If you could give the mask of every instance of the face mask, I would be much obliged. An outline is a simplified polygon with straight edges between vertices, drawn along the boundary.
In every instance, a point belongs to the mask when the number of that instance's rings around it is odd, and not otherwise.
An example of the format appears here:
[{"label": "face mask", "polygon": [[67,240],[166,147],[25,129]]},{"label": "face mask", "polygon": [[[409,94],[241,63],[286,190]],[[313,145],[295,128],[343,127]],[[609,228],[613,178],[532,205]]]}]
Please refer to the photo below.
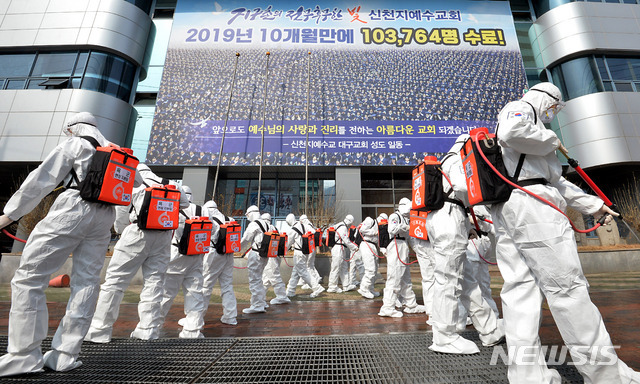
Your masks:
[{"label": "face mask", "polygon": [[549,109],[540,117],[541,121],[545,124],[549,124],[554,119],[555,115],[555,110],[553,109]]}]

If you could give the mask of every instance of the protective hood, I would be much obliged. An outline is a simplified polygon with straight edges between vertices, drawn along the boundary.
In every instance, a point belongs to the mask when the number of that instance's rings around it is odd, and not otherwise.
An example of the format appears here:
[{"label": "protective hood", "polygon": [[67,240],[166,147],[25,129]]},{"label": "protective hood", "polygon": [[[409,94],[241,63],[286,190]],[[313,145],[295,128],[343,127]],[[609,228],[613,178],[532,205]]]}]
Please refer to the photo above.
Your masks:
[{"label": "protective hood", "polygon": [[271,215],[268,213],[263,213],[260,217],[260,218],[269,222],[271,221]]},{"label": "protective hood", "polygon": [[548,82],[544,82],[535,85],[523,96],[521,100],[529,103],[534,109],[539,119],[544,120],[547,115],[548,117],[547,111],[549,111],[549,115],[555,116],[558,112],[564,108],[565,104],[562,100],[562,95],[558,87]]},{"label": "protective hood", "polygon": [[295,215],[292,213],[291,213],[287,215],[286,219],[285,219],[287,224],[292,228],[295,223]]},{"label": "protective hood", "polygon": [[350,214],[345,217],[344,222],[347,225],[345,226],[349,226],[352,225],[354,221],[354,217]]},{"label": "protective hood", "polygon": [[382,213],[378,216],[377,220],[378,222],[382,220],[388,220],[388,215],[386,213]]},{"label": "protective hood", "polygon": [[203,211],[209,212],[208,213],[209,216],[213,216],[218,212],[217,205],[213,200],[208,200],[210,201],[205,202],[203,206]]},{"label": "protective hood", "polygon": [[185,185],[183,185],[182,188],[183,191],[187,197],[189,203],[192,203],[192,191],[190,187]]},{"label": "protective hood", "polygon": [[412,205],[411,201],[407,198],[403,198],[399,201],[398,206],[398,210],[404,217],[408,216],[411,209],[411,205]]},{"label": "protective hood", "polygon": [[249,207],[246,212],[246,216],[249,221],[252,222],[260,218],[260,213],[258,207],[254,205],[253,205]]},{"label": "protective hood", "polygon": [[301,215],[300,217],[300,221],[305,224],[309,224],[310,225],[311,223],[307,216],[307,215],[302,214],[304,215]]},{"label": "protective hood", "polygon": [[97,127],[97,120],[94,115],[88,112],[82,112],[74,115],[67,121],[63,129],[64,134],[68,136],[74,136],[78,137],[85,136],[90,136],[94,138],[99,142],[101,146],[108,146],[110,143],[100,132]]}]

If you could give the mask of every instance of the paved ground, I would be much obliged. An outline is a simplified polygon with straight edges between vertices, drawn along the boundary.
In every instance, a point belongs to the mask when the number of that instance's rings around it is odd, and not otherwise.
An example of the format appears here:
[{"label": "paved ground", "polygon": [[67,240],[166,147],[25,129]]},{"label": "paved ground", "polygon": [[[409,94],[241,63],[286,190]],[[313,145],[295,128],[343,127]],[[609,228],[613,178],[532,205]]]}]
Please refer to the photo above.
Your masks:
[{"label": "paved ground", "polygon": [[[346,294],[343,300],[307,301],[309,296],[300,294],[294,303],[269,307],[267,314],[244,315],[241,310],[249,304],[239,303],[238,326],[230,326],[218,322],[222,312],[220,304],[211,304],[206,317],[205,340],[184,342],[175,339],[179,332],[178,319],[182,317],[182,306],[177,302],[170,311],[165,326],[165,338],[151,345],[126,339],[137,323],[137,304],[123,303],[114,330],[115,343],[105,346],[85,343],[81,357],[86,364],[75,372],[60,374],[51,372],[14,378],[16,382],[139,382],[261,382],[266,381],[289,382],[394,382],[487,383],[504,382],[505,366],[488,366],[492,350],[486,347],[475,359],[435,354],[426,348],[430,343],[430,330],[424,315],[406,315],[400,319],[383,318],[376,316],[382,301],[361,299]],[[640,288],[592,291],[592,299],[600,310],[615,345],[621,345],[618,354],[632,369],[640,370],[640,335],[638,331],[640,308]],[[545,309],[541,337],[543,345],[562,345],[562,340],[549,312]],[[121,376],[110,375],[108,371],[93,371],[108,356],[127,356],[132,352],[136,355],[117,365]],[[50,325],[49,334],[53,334],[65,308],[65,302],[49,302]],[[165,363],[165,376],[154,376],[146,371],[163,359],[158,354],[162,351],[173,358],[171,368]],[[10,302],[0,300],[0,335],[6,335]],[[581,382],[574,369],[563,364],[559,369],[567,383]],[[181,371],[175,364],[193,366],[192,372],[176,376],[170,372]],[[636,276],[623,286],[640,286]],[[468,327],[468,337],[478,340],[473,327]],[[6,349],[6,338],[0,336],[0,350]],[[143,357],[152,360],[133,363]],[[43,350],[49,349],[47,340],[43,345]],[[303,362],[298,358],[301,354],[306,356]]]}]

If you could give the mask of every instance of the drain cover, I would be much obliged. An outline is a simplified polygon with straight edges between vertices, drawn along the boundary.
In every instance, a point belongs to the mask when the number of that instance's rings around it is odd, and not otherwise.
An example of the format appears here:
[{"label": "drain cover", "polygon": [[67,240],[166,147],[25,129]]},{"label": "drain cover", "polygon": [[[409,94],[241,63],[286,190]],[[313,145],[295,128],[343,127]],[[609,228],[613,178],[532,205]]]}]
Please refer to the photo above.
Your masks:
[{"label": "drain cover", "polygon": [[[288,383],[461,383],[507,383],[506,366],[500,361],[498,365],[490,366],[493,348],[481,348],[481,354],[458,356],[435,353],[429,350],[432,334],[427,332],[414,334],[388,334],[336,336],[198,339],[194,340],[168,339],[149,341],[117,339],[107,344],[84,343],[80,357],[84,365],[77,369],[63,374],[47,370],[42,373],[3,378],[2,383],[234,383],[240,382],[261,383],[267,382]],[[562,365],[556,367],[562,376],[564,383],[583,383],[582,378],[573,366]],[[462,335],[480,345],[476,332],[466,332]],[[7,337],[0,337],[0,350],[6,350]],[[43,341],[43,351],[50,350],[50,338]]]}]

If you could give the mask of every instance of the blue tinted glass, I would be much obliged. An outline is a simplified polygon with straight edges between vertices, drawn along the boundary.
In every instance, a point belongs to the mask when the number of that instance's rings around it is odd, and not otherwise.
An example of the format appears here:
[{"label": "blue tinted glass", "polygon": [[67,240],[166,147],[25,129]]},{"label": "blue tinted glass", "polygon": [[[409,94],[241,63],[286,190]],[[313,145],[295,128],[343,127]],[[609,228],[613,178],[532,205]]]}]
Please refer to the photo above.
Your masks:
[{"label": "blue tinted glass", "polygon": [[81,76],[83,73],[85,69],[89,55],[89,53],[87,52],[81,52],[79,55],[78,59],[74,73],[75,76]]},{"label": "blue tinted glass", "polygon": [[588,57],[583,57],[572,60],[562,64],[560,66],[565,87],[567,94],[567,99],[572,99],[581,96],[602,91],[601,85],[597,78],[596,72],[597,70],[595,62]]},{"label": "blue tinted glass", "polygon": [[632,72],[630,63],[628,58],[607,58],[607,62],[611,76],[613,80],[632,80]]},{"label": "blue tinted glass", "polygon": [[0,77],[25,77],[29,75],[36,54],[5,54],[0,56]]},{"label": "blue tinted glass", "polygon": [[48,77],[66,77],[71,76],[78,54],[77,52],[67,53],[57,53],[42,53],[38,54],[31,76]]},{"label": "blue tinted glass", "polygon": [[596,57],[596,62],[599,73],[601,77],[601,79],[606,80],[604,79],[609,79],[609,75],[608,75],[605,63],[604,57]]},{"label": "blue tinted glass", "polygon": [[38,85],[48,80],[45,78],[30,78],[27,85],[27,89],[40,89],[38,88],[44,89],[47,87],[43,85]]},{"label": "blue tinted glass", "polygon": [[124,0],[130,3],[135,5],[139,8],[142,9],[145,13],[149,14],[151,8],[152,0]]},{"label": "blue tinted glass", "polygon": [[617,92],[632,92],[634,91],[632,86],[630,82],[620,82],[616,81],[615,83],[614,81],[615,87]]},{"label": "blue tinted glass", "polygon": [[115,56],[96,52],[92,52],[89,58],[84,79],[81,87],[84,89],[89,89],[105,93],[119,98],[128,102],[135,72],[135,67],[127,61]]},{"label": "blue tinted glass", "polygon": [[8,80],[7,84],[6,89],[24,89],[26,81],[27,80],[22,79],[20,80]]}]

